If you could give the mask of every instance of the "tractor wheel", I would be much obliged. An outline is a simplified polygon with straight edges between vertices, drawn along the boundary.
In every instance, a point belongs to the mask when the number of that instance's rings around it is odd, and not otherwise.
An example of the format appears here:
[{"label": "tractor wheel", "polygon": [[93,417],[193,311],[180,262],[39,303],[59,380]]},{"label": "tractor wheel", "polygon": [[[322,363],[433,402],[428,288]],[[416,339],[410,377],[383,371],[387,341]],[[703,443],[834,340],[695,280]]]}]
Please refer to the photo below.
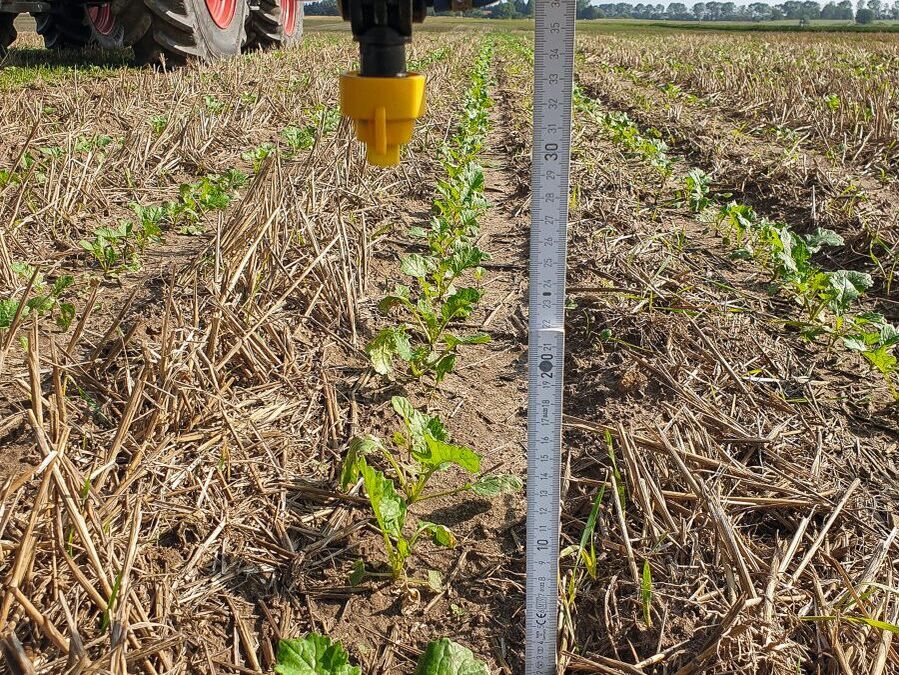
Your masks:
[{"label": "tractor wheel", "polygon": [[247,50],[268,47],[285,47],[298,43],[302,34],[304,13],[302,0],[258,0],[258,6],[251,8],[247,28]]},{"label": "tractor wheel", "polygon": [[93,42],[106,49],[120,48],[127,45],[124,26],[114,12],[112,3],[107,3],[100,5],[89,5],[85,8],[87,25],[90,31]]},{"label": "tractor wheel", "polygon": [[144,0],[144,8],[150,19],[148,28],[133,46],[138,63],[151,64],[163,63],[181,65],[191,58],[207,61],[239,54],[246,38],[245,27],[249,6],[246,0]]},{"label": "tractor wheel", "polygon": [[9,47],[15,40],[17,36],[17,31],[14,24],[17,13],[0,13],[0,58],[5,56]]},{"label": "tractor wheel", "polygon": [[84,7],[71,2],[55,3],[51,12],[32,13],[36,23],[36,32],[43,37],[46,49],[77,49],[84,48],[91,40],[91,30],[87,25]]}]

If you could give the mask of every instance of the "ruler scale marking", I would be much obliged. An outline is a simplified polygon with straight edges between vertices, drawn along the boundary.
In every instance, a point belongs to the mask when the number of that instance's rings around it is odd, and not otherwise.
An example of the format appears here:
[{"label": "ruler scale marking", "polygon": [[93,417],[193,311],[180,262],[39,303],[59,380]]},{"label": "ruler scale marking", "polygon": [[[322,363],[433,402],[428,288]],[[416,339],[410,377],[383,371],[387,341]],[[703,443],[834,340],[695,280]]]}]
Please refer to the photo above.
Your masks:
[{"label": "ruler scale marking", "polygon": [[564,354],[564,315],[570,148],[576,0],[537,0],[535,7],[534,89],[529,311],[529,362],[526,621],[526,675],[555,675],[557,666],[558,594],[562,395]]}]

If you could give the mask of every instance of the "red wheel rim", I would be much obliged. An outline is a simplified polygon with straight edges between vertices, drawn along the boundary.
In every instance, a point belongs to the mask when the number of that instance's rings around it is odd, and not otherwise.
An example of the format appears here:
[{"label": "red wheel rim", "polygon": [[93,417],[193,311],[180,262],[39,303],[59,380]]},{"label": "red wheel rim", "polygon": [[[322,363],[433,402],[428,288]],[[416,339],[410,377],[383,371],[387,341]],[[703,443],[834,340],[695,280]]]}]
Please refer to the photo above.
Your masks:
[{"label": "red wheel rim", "polygon": [[223,29],[228,28],[232,21],[236,12],[237,2],[242,0],[205,0],[206,7],[213,21],[218,27]]},{"label": "red wheel rim", "polygon": [[99,5],[92,5],[87,7],[87,13],[90,21],[96,31],[105,36],[110,35],[115,28],[116,22],[115,17],[112,12],[110,3]]},{"label": "red wheel rim", "polygon": [[293,36],[296,30],[297,18],[300,11],[299,4],[302,0],[282,0],[282,5],[283,23],[284,31],[287,36]]}]

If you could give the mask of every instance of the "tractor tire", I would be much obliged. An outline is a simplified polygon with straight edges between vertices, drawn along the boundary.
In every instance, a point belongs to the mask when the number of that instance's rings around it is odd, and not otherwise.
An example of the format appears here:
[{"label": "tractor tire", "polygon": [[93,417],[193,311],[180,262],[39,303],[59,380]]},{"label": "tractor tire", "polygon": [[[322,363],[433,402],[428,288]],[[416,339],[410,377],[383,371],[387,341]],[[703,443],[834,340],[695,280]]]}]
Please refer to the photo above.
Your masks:
[{"label": "tractor tire", "polygon": [[0,58],[5,57],[9,47],[15,40],[17,36],[17,31],[14,24],[17,13],[0,13]]},{"label": "tractor tire", "polygon": [[246,38],[246,25],[249,6],[246,0],[143,0],[143,10],[149,17],[147,30],[133,45],[136,62],[147,65],[182,65],[191,59],[210,61],[239,54]]},{"label": "tractor tire", "polygon": [[91,34],[92,42],[105,49],[112,49],[121,48],[128,45],[124,23],[120,20],[113,8],[113,3],[109,2],[101,5],[90,5],[85,7],[86,22]]},{"label": "tractor tire", "polygon": [[302,35],[304,13],[302,0],[257,0],[258,5],[251,7],[247,27],[247,43],[245,49],[249,50],[272,47],[288,47],[299,42]]},{"label": "tractor tire", "polygon": [[65,49],[82,49],[91,42],[91,31],[87,24],[85,11],[83,6],[68,2],[61,2],[54,5],[53,11],[49,12],[31,13],[36,23],[36,32],[43,37],[46,48],[54,50]]}]

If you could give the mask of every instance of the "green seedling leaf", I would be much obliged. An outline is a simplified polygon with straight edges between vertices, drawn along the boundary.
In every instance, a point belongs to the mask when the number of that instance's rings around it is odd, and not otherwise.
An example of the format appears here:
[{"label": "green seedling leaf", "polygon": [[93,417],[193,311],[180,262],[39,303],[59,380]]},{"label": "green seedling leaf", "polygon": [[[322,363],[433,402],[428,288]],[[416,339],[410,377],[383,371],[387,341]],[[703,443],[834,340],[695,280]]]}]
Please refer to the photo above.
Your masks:
[{"label": "green seedling leaf", "polygon": [[[62,302],[58,304],[59,313],[56,319],[57,325],[64,330],[68,330],[75,317],[76,313],[75,307],[72,303]],[[0,322],[0,326],[2,326],[2,322]]]},{"label": "green seedling leaf", "polygon": [[443,591],[443,587],[442,576],[439,571],[431,569],[427,573],[427,582],[430,589],[436,593],[439,593]]},{"label": "green seedling leaf", "polygon": [[396,306],[406,306],[411,302],[410,297],[410,288],[404,285],[397,284],[392,294],[386,296],[379,301],[378,307],[381,312],[386,313],[392,308]]},{"label": "green seedling leaf", "polygon": [[471,473],[477,473],[480,469],[481,457],[470,448],[454,445],[437,439],[427,433],[425,436],[426,448],[425,452],[415,452],[414,456],[422,465],[433,471],[441,470],[452,464],[457,465]]},{"label": "green seedling leaf", "polygon": [[819,228],[813,233],[805,236],[806,245],[811,253],[815,253],[825,246],[838,247],[843,246],[845,242],[841,236],[832,230],[824,228]]},{"label": "green seedling leaf", "polygon": [[876,349],[863,352],[863,356],[876,368],[885,375],[897,371],[897,357],[892,354],[889,348],[885,346],[881,346]]},{"label": "green seedling leaf", "polygon": [[464,245],[457,248],[453,253],[448,262],[449,269],[456,275],[460,275],[466,270],[477,267],[489,257],[486,253],[477,247],[472,245]]},{"label": "green seedling leaf", "polygon": [[384,533],[398,540],[402,540],[402,530],[405,522],[406,504],[396,491],[393,481],[385,477],[383,473],[370,467],[365,463],[360,463],[360,471],[363,478],[366,491],[380,529]]},{"label": "green seedling leaf", "polygon": [[421,279],[426,277],[430,273],[434,267],[433,261],[423,255],[417,254],[411,254],[402,258],[400,262],[401,271],[405,274],[409,276]]},{"label": "green seedling leaf", "polygon": [[429,644],[417,665],[414,675],[489,675],[489,671],[486,665],[475,657],[471,650],[447,638],[442,638]]},{"label": "green seedling leaf", "polygon": [[397,357],[407,361],[412,359],[413,355],[409,338],[404,326],[398,327],[388,327],[381,330],[368,344],[365,349],[376,372],[383,375],[391,374],[393,359]]},{"label": "green seedling leaf", "polygon": [[455,536],[450,529],[445,526],[426,521],[419,521],[415,539],[421,534],[425,533],[430,534],[434,543],[443,547],[452,548],[456,546],[456,540]]},{"label": "green seedling leaf", "polygon": [[491,339],[489,335],[485,333],[478,333],[468,336],[458,337],[448,333],[443,337],[448,349],[452,349],[460,345],[466,345],[485,344],[490,343]]},{"label": "green seedling leaf", "polygon": [[363,582],[367,575],[364,560],[358,559],[354,564],[349,576],[349,581],[352,586],[356,586]]},{"label": "green seedling leaf", "polygon": [[489,497],[493,497],[502,494],[519,492],[523,487],[523,483],[521,479],[516,476],[509,474],[500,474],[481,477],[471,485],[471,491],[480,496]]},{"label": "green seedling leaf", "polygon": [[[435,421],[442,429],[442,424],[437,420],[417,411],[411,403],[406,397],[398,396],[391,397],[391,404],[394,410],[402,419],[410,436],[413,451],[421,451],[425,448],[424,441],[424,437],[429,428]],[[445,429],[441,432],[445,435]]]},{"label": "green seedling leaf", "polygon": [[868,274],[851,270],[840,270],[826,275],[833,294],[829,304],[831,308],[835,313],[839,314],[846,310],[852,302],[859,298],[863,293],[873,285],[872,277]]},{"label": "green seedling leaf", "polygon": [[446,375],[453,371],[456,360],[456,355],[452,353],[443,355],[434,366],[435,378],[438,383],[444,379]]},{"label": "green seedling leaf", "polygon": [[481,298],[483,294],[481,290],[474,288],[462,288],[457,291],[447,299],[441,309],[441,315],[444,321],[448,322],[453,319],[460,318],[465,318],[469,316],[473,310],[475,305]]},{"label": "green seedling leaf", "polygon": [[74,284],[74,277],[70,275],[64,275],[57,278],[53,285],[51,293],[54,298],[58,298],[64,291]]},{"label": "green seedling leaf", "polygon": [[652,592],[652,583],[651,568],[648,559],[644,559],[641,583],[641,600],[643,611],[644,622],[648,628],[652,626],[651,610]]},{"label": "green seedling leaf", "polygon": [[17,300],[11,298],[9,299],[0,300],[0,328],[9,328],[21,303]]},{"label": "green seedling leaf", "polygon": [[341,490],[345,490],[356,482],[361,474],[361,466],[364,462],[364,456],[372,452],[376,452],[383,449],[381,441],[376,437],[369,435],[356,437],[351,440],[341,472],[340,479]]},{"label": "green seedling leaf", "polygon": [[328,637],[313,633],[301,639],[283,639],[279,641],[275,672],[281,675],[361,675],[360,668],[349,664],[348,654],[339,643],[332,643]]}]

